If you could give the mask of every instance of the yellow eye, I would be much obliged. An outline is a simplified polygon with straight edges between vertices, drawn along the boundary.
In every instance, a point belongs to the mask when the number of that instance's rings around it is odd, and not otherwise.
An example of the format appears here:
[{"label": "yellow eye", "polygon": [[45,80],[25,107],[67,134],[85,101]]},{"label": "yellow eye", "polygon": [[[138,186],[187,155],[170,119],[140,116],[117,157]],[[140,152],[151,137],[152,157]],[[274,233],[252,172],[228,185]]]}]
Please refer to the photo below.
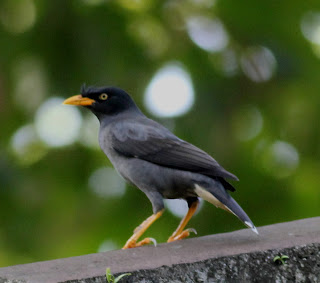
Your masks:
[{"label": "yellow eye", "polygon": [[109,96],[105,93],[101,93],[103,94],[100,94],[99,99],[102,100],[106,100],[108,97]]}]

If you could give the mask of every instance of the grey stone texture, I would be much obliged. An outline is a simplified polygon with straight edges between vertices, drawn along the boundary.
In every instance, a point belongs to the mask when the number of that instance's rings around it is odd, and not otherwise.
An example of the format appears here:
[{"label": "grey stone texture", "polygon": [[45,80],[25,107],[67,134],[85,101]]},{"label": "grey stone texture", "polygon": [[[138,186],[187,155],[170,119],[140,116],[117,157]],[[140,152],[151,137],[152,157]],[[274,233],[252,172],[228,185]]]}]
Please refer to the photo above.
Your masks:
[{"label": "grey stone texture", "polygon": [[[320,217],[312,218],[266,226],[258,228],[260,235],[256,235],[248,229],[227,233],[187,239],[167,244],[160,244],[156,247],[149,246],[134,249],[113,251],[102,253],[15,266],[0,268],[0,283],[33,282],[71,282],[106,282],[105,275],[106,267],[110,267],[112,272],[116,275],[127,272],[132,272],[131,276],[125,277],[120,282],[170,282],[174,283],[183,282],[314,282],[320,282]],[[280,254],[289,256],[286,264],[277,264],[273,262],[274,257]]]}]

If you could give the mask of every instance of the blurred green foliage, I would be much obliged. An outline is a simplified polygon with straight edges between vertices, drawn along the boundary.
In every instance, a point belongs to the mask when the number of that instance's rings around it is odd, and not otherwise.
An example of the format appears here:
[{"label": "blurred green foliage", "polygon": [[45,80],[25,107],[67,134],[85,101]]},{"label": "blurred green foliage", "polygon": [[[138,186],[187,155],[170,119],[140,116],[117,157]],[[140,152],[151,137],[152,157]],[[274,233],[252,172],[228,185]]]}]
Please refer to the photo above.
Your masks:
[{"label": "blurred green foliage", "polygon": [[[320,199],[318,176],[320,171],[320,111],[320,1],[271,1],[190,0],[184,1],[142,0],[138,1],[128,0],[111,1],[95,0],[46,1],[34,0],[1,0],[0,5],[0,109],[1,127],[0,150],[0,266],[12,265],[97,252],[102,242],[108,247],[120,248],[138,224],[151,214],[151,204],[139,190],[129,187],[123,197],[102,197],[90,190],[88,181],[92,173],[99,168],[111,165],[97,146],[91,146],[78,140],[67,146],[52,147],[37,136],[37,110],[50,97],[67,97],[77,94],[82,83],[97,85],[117,85],[131,93],[139,106],[151,117],[143,102],[145,90],[155,73],[168,62],[179,62],[191,76],[195,93],[195,102],[191,110],[184,116],[157,120],[167,125],[171,125],[177,135],[193,143],[211,154],[227,169],[240,177],[233,197],[239,202],[257,226],[319,215]],[[202,209],[190,222],[189,226],[197,230],[199,236],[245,228],[236,218],[206,203]],[[165,241],[177,226],[180,219],[168,212],[145,233],[161,242]],[[190,19],[198,17],[210,22],[203,34],[200,27],[193,29]],[[213,47],[203,47],[196,39],[199,34],[203,42],[213,37]],[[18,130],[26,126],[20,134],[23,139],[17,138]],[[221,40],[221,26],[227,39]],[[214,23],[219,32],[209,30]],[[81,110],[83,118],[90,114]],[[221,46],[214,46],[219,39]],[[96,131],[91,132],[97,140]]]}]

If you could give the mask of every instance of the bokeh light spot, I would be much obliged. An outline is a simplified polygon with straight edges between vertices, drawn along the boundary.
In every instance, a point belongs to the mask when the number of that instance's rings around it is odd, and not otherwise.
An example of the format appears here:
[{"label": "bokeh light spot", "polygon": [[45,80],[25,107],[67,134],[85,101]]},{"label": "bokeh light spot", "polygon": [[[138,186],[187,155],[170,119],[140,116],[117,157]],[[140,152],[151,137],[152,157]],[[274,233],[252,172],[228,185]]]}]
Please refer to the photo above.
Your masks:
[{"label": "bokeh light spot", "polygon": [[79,132],[81,125],[82,119],[81,115],[79,111],[76,107],[67,106],[62,104],[64,99],[59,97],[55,97],[49,99],[42,104],[39,108],[36,114],[35,119],[35,123],[36,129],[40,137],[44,142],[50,146],[55,147],[64,146],[72,144],[78,138]]},{"label": "bokeh light spot", "polygon": [[119,249],[119,247],[116,243],[111,240],[106,240],[102,242],[99,247],[97,251],[98,252],[104,252],[108,251],[115,250]]},{"label": "bokeh light spot", "polygon": [[91,148],[96,149],[100,149],[98,140],[99,130],[100,125],[98,120],[92,113],[88,113],[83,119],[79,137],[79,141],[84,145]]},{"label": "bokeh light spot", "polygon": [[[186,201],[181,199],[164,199],[166,206],[171,213],[175,216],[181,218],[185,216],[187,214],[188,210],[188,205]],[[204,200],[200,199],[200,203],[198,208],[196,212],[196,214],[200,211],[203,205],[203,201]]]},{"label": "bokeh light spot", "polygon": [[194,102],[194,91],[190,75],[178,64],[168,64],[158,71],[152,79],[145,92],[145,103],[148,109],[155,115],[161,117],[169,117],[178,116],[186,113],[192,106]]},{"label": "bokeh light spot", "polygon": [[302,17],[301,24],[301,30],[305,38],[311,42],[320,45],[320,13],[318,12],[308,12]]},{"label": "bokeh light spot", "polygon": [[189,1],[191,2],[197,6],[199,7],[210,8],[211,8],[216,4],[217,0],[193,0]]},{"label": "bokeh light spot", "polygon": [[0,20],[7,31],[13,33],[20,33],[24,32],[33,27],[36,20],[36,9],[35,4],[33,0],[4,0],[0,5]]},{"label": "bokeh light spot", "polygon": [[133,11],[138,12],[142,12],[147,10],[153,2],[154,1],[148,0],[118,0],[117,3],[123,8]]},{"label": "bokeh light spot", "polygon": [[302,33],[306,39],[310,42],[312,49],[314,53],[317,57],[320,57],[320,13],[318,12],[308,11],[310,12],[305,13],[301,21],[301,29]]},{"label": "bokeh light spot", "polygon": [[230,77],[234,76],[238,73],[239,69],[238,60],[236,52],[231,48],[230,47],[226,49],[219,53],[214,53],[209,56],[209,58],[215,68],[221,73],[225,76]]},{"label": "bokeh light spot", "polygon": [[95,194],[100,197],[108,199],[111,198],[117,198],[123,196],[126,190],[125,182],[117,173],[114,169],[106,167],[98,169],[92,173],[89,179],[89,186]]},{"label": "bokeh light spot", "polygon": [[29,165],[34,163],[38,161],[46,154],[48,150],[38,136],[33,125],[25,125],[17,130],[14,134],[11,141],[11,145],[14,154],[17,159],[21,164],[25,165]]},{"label": "bokeh light spot", "polygon": [[258,108],[257,108],[253,106],[246,106],[239,109],[238,109],[233,118],[233,131],[235,135],[238,139],[242,141],[246,141],[250,140],[254,138],[261,132],[263,125],[263,118]]},{"label": "bokeh light spot", "polygon": [[269,173],[275,177],[280,178],[284,178],[290,176],[297,168],[299,164],[299,154],[295,147],[287,142],[281,141],[277,141],[269,145],[268,145],[263,149],[262,156],[262,164],[264,169]]},{"label": "bokeh light spot", "polygon": [[212,19],[204,17],[192,17],[187,20],[187,27],[188,33],[192,41],[198,46],[203,49],[207,51],[214,52],[222,51],[227,46],[229,42],[229,38],[228,34],[223,25],[221,21],[217,19]]},{"label": "bokeh light spot", "polygon": [[159,56],[163,54],[168,49],[169,45],[169,39],[165,29],[160,22],[155,20],[156,19],[149,17],[145,16],[141,18],[139,18],[129,26],[130,31],[130,35],[131,35],[135,38],[137,42],[144,46],[148,55],[155,56]]},{"label": "bokeh light spot", "polygon": [[28,112],[34,112],[35,110],[43,100],[44,96],[47,92],[47,81],[44,68],[42,64],[38,58],[30,57],[25,58],[21,59],[14,64],[12,71],[15,82],[14,96],[14,100],[17,105],[22,109]]},{"label": "bokeh light spot", "polygon": [[246,50],[242,55],[240,61],[241,67],[245,75],[250,79],[255,82],[265,82],[271,79],[275,72],[277,63],[275,57],[270,49],[260,46],[255,47],[251,47]]}]

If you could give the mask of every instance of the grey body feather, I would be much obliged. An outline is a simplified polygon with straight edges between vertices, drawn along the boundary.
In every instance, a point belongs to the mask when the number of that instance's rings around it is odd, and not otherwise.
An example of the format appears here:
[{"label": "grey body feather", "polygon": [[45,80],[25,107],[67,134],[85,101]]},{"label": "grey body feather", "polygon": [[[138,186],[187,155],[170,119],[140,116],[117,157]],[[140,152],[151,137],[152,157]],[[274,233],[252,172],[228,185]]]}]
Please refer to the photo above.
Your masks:
[{"label": "grey body feather", "polygon": [[[225,178],[238,180],[236,176],[232,174],[219,165],[217,161],[200,149],[180,139],[163,126],[154,121],[147,118],[140,112],[127,112],[115,116],[99,118],[101,123],[99,137],[99,142],[102,149],[122,177],[145,193],[153,205],[153,212],[156,213],[164,208],[163,198],[174,199],[178,198],[184,199],[190,203],[200,197],[234,214],[249,227],[256,231],[254,225],[247,215],[232,197],[228,194],[227,190],[234,191],[233,186],[227,182]],[[212,199],[211,194],[218,202]],[[204,191],[208,192],[210,195],[205,194]]]}]

